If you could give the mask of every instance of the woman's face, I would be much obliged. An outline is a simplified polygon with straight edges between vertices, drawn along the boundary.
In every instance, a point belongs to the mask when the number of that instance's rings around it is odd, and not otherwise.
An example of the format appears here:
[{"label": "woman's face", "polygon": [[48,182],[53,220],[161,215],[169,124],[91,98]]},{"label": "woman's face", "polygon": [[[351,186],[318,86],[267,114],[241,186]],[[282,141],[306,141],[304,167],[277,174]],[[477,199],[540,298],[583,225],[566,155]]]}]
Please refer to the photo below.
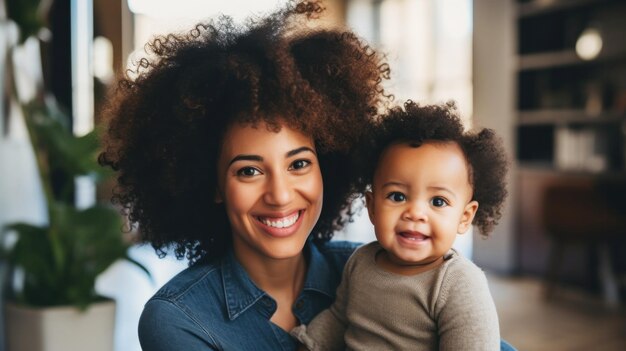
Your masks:
[{"label": "woman's face", "polygon": [[268,130],[266,124],[260,123],[256,128],[250,125],[234,124],[225,133],[218,163],[218,191],[215,201],[224,203],[232,230],[234,250],[239,258],[281,259],[299,256],[307,238],[320,216],[323,197],[323,183],[315,148],[311,138],[284,125],[278,133]]}]

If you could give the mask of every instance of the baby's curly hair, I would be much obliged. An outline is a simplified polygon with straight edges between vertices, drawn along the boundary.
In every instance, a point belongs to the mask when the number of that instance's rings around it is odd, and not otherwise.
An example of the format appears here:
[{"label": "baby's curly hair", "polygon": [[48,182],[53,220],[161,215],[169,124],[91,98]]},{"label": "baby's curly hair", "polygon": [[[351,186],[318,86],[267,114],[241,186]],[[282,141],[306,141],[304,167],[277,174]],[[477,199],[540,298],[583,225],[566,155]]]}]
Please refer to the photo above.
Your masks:
[{"label": "baby's curly hair", "polygon": [[494,228],[501,216],[501,209],[507,196],[506,183],[506,175],[508,168],[508,160],[500,138],[490,129],[483,129],[477,132],[465,132],[454,102],[440,105],[421,105],[408,100],[403,106],[390,109],[387,114],[381,117],[373,124],[366,141],[367,145],[360,149],[371,151],[363,157],[364,176],[361,180],[361,188],[372,184],[375,171],[381,155],[386,148],[392,144],[400,142],[409,142],[411,146],[417,147],[426,142],[456,142],[462,149],[468,165],[470,183],[473,189],[473,195],[472,199],[478,202],[479,206],[473,221],[483,236],[487,236]]},{"label": "baby's curly hair", "polygon": [[216,165],[224,132],[231,125],[237,123],[257,125],[265,123],[271,131],[278,132],[283,124],[312,137],[316,145],[324,183],[324,206],[319,220],[312,233],[317,241],[326,241],[350,219],[356,172],[347,165],[356,143],[379,108],[389,100],[380,83],[389,77],[389,68],[382,57],[350,32],[305,29],[305,21],[318,16],[323,9],[320,1],[291,1],[286,7],[266,16],[237,25],[227,16],[197,26],[187,34],[157,37],[145,47],[151,57],[140,59],[136,70],[126,72],[111,95],[104,116],[109,128],[98,161],[118,172],[118,186],[114,189],[113,202],[122,205],[132,224],[140,224],[140,240],[151,243],[161,257],[172,247],[178,259],[186,258],[192,263],[201,259],[213,260],[223,256],[232,243],[229,223],[223,205],[214,202],[217,185]]}]

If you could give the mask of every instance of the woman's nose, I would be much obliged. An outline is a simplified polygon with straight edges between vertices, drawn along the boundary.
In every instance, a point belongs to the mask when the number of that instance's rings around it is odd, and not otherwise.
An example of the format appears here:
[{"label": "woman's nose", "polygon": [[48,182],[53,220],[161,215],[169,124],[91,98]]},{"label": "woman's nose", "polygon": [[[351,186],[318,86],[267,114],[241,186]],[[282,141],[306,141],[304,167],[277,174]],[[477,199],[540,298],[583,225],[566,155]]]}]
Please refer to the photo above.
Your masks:
[{"label": "woman's nose", "polygon": [[414,201],[412,202],[408,202],[404,212],[403,211],[402,217],[404,220],[413,221],[427,221],[427,217],[425,209],[418,201]]},{"label": "woman's nose", "polygon": [[264,195],[264,199],[267,204],[274,206],[283,206],[290,203],[292,199],[293,194],[293,190],[291,185],[289,181],[286,176],[280,175],[274,175],[269,177],[267,187]]}]

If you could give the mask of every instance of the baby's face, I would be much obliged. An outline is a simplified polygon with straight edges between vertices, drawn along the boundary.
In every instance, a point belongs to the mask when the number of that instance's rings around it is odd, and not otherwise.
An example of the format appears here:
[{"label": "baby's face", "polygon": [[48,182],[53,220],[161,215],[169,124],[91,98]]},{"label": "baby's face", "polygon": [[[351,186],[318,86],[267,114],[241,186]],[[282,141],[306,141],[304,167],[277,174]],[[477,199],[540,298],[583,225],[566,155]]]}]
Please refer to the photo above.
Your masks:
[{"label": "baby's face", "polygon": [[471,201],[472,189],[469,181],[467,163],[460,147],[455,143],[425,143],[418,147],[411,147],[408,143],[394,144],[388,147],[382,154],[374,176],[372,193],[366,194],[369,217],[375,227],[376,236],[381,245],[387,252],[389,260],[396,265],[407,266],[432,262],[443,256],[451,247],[458,233],[465,233],[470,226],[478,205],[476,201]]}]

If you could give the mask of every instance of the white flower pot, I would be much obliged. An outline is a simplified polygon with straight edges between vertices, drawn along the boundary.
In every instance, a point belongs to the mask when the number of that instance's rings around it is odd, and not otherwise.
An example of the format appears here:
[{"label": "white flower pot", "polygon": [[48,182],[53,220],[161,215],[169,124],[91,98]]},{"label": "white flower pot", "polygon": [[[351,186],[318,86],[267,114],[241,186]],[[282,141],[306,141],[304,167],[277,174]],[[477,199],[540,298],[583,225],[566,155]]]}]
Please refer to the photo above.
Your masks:
[{"label": "white flower pot", "polygon": [[110,300],[92,304],[88,309],[82,312],[75,307],[67,306],[38,308],[21,306],[10,303],[5,304],[5,325],[8,351],[113,351],[115,314],[115,301]]}]

